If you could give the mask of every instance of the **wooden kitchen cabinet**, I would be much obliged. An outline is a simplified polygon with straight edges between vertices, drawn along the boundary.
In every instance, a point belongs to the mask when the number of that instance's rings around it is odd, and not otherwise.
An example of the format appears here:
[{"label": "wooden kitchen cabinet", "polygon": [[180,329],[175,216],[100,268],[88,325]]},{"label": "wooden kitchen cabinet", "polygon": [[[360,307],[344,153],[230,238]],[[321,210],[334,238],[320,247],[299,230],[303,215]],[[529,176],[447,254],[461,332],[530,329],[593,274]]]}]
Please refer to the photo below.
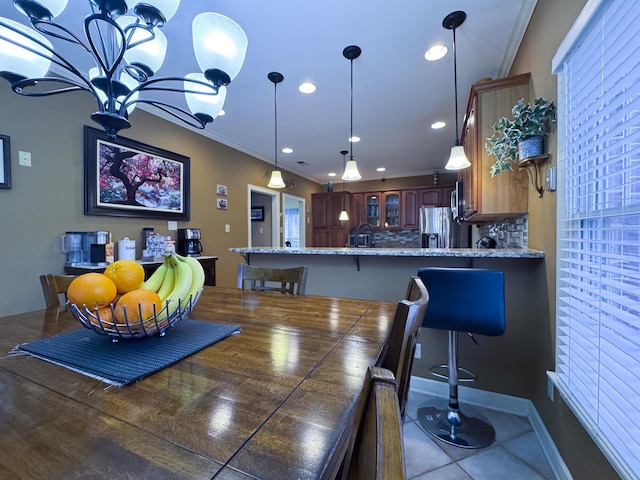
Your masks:
[{"label": "wooden kitchen cabinet", "polygon": [[381,202],[382,194],[379,192],[368,192],[364,194],[365,201],[365,205],[366,217],[365,221],[374,227],[379,227],[382,225],[381,218],[382,213],[381,208],[382,200]]},{"label": "wooden kitchen cabinet", "polygon": [[504,172],[491,179],[490,166],[495,162],[495,158],[487,152],[485,146],[486,138],[492,135],[492,125],[502,116],[511,117],[511,108],[522,98],[529,102],[530,73],[495,80],[479,82],[472,86],[468,103],[461,139],[466,154],[471,163],[471,167],[460,171],[459,176],[463,183],[464,218],[471,223],[487,221],[493,221],[524,214],[528,212],[528,177],[525,171]]},{"label": "wooden kitchen cabinet", "polygon": [[312,194],[312,217],[313,221],[312,230],[312,239],[314,247],[345,247],[348,241],[348,237],[351,226],[351,221],[340,221],[339,216],[342,209],[350,209],[352,193],[346,192],[330,192],[316,193]]},{"label": "wooden kitchen cabinet", "polygon": [[400,228],[401,226],[402,211],[401,204],[401,195],[400,191],[386,191],[382,193],[382,203],[384,206],[384,227],[389,228]]},{"label": "wooden kitchen cabinet", "polygon": [[356,229],[358,225],[362,223],[367,221],[366,217],[365,198],[365,193],[353,193],[351,197],[351,207],[349,211],[351,229]]}]

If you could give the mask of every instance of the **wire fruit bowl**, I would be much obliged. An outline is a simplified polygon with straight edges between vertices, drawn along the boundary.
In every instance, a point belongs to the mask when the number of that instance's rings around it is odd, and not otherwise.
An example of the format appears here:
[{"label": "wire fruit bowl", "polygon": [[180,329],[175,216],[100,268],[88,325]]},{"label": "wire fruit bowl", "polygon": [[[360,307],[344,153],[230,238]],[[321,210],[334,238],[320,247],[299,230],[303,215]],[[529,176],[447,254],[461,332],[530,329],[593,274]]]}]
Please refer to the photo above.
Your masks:
[{"label": "wire fruit bowl", "polygon": [[[129,322],[125,305],[124,310],[125,322],[117,321],[114,312],[115,308],[114,304],[110,304],[111,313],[103,316],[98,315],[98,309],[93,310],[89,309],[84,305],[80,306],[67,302],[68,308],[73,316],[85,327],[90,329],[99,334],[109,336],[115,342],[121,339],[138,339],[156,335],[164,336],[166,331],[184,318],[191,312],[200,297],[202,290],[200,290],[195,297],[191,296],[185,301],[179,300],[177,307],[167,303],[160,311],[156,312],[151,316],[143,320]],[[139,314],[142,307],[138,304]]]}]

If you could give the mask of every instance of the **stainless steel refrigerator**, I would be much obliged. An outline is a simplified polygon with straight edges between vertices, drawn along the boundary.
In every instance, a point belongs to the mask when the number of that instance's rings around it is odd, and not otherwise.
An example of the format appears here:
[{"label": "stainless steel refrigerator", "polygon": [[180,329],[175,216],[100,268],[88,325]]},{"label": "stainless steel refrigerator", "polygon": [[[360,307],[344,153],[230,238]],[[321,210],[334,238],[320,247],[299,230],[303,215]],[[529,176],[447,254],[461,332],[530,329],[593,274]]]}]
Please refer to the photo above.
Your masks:
[{"label": "stainless steel refrigerator", "polygon": [[447,207],[438,207],[422,206],[420,209],[420,231],[422,243],[422,248],[460,248],[461,244],[461,228],[453,218],[451,208]]}]

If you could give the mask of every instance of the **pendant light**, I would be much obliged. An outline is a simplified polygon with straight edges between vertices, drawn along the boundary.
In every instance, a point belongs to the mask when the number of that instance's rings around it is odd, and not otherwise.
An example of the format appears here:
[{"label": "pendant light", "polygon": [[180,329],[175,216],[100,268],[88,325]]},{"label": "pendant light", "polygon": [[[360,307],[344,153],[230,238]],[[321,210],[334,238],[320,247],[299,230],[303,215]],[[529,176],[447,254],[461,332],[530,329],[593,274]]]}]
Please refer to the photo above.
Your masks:
[{"label": "pendant light", "polygon": [[[343,193],[341,202],[342,208],[339,216],[339,220],[342,221],[348,221],[349,219],[348,213],[345,207],[345,183],[343,180],[342,187]],[[339,152],[341,153],[339,154],[343,155],[343,168],[347,167],[346,166],[346,154],[349,153],[347,150],[343,150]]]},{"label": "pendant light", "polygon": [[350,121],[350,154],[349,161],[347,161],[342,178],[343,181],[354,181],[359,180],[362,178],[358,170],[356,161],[353,160],[353,101],[353,60],[359,57],[361,53],[360,47],[352,45],[347,47],[343,51],[343,56],[350,61],[351,71],[351,79],[350,90],[351,94]]},{"label": "pendant light", "polygon": [[454,90],[455,112],[455,123],[456,133],[455,146],[451,148],[451,153],[448,161],[445,167],[446,170],[461,170],[472,165],[467,158],[464,151],[464,147],[460,145],[459,135],[458,114],[457,76],[456,38],[455,31],[466,19],[466,13],[463,11],[456,11],[447,15],[442,22],[443,27],[453,31],[453,52],[454,74]]},{"label": "pendant light", "polygon": [[277,72],[272,72],[268,74],[268,78],[274,85],[274,109],[275,153],[275,166],[270,178],[268,185],[269,188],[285,188],[285,183],[282,177],[281,171],[278,168],[277,162],[278,154],[278,141],[277,128],[278,124],[277,119],[277,84],[283,81],[283,75]]}]

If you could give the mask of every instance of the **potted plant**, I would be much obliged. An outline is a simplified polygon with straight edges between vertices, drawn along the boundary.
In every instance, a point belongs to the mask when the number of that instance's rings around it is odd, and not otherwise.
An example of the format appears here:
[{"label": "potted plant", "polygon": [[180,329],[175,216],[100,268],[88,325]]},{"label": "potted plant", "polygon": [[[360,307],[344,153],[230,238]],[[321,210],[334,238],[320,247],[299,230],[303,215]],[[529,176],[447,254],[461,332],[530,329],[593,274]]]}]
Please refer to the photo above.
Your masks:
[{"label": "potted plant", "polygon": [[549,102],[543,98],[537,98],[532,106],[521,98],[512,109],[513,120],[503,117],[492,125],[493,135],[486,140],[485,147],[488,152],[496,157],[496,162],[490,167],[491,178],[504,171],[513,170],[512,165],[520,161],[543,153],[543,138],[549,134],[550,126],[556,120],[556,108],[553,102]]}]

